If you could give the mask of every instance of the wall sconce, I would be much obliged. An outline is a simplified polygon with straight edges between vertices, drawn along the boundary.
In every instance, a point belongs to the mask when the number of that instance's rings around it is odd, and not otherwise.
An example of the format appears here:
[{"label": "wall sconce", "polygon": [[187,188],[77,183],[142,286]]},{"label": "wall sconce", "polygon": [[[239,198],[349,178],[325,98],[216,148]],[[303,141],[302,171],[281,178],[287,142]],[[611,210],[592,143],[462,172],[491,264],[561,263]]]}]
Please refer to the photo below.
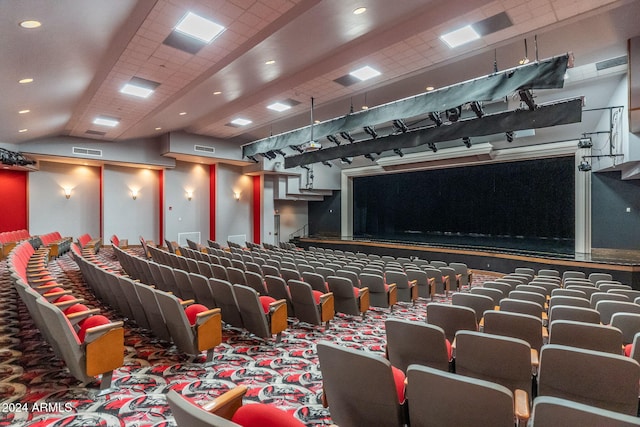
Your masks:
[{"label": "wall sconce", "polygon": [[190,201],[191,201],[193,197],[193,191],[188,191],[186,192],[186,196],[189,202]]},{"label": "wall sconce", "polygon": [[70,199],[71,195],[71,193],[72,189],[70,188],[64,188],[64,192],[65,196],[66,199]]},{"label": "wall sconce", "polygon": [[133,200],[136,200],[138,196],[138,190],[131,190],[131,195]]},{"label": "wall sconce", "polygon": [[240,199],[240,192],[234,192],[233,194],[233,198],[237,201],[241,200]]}]

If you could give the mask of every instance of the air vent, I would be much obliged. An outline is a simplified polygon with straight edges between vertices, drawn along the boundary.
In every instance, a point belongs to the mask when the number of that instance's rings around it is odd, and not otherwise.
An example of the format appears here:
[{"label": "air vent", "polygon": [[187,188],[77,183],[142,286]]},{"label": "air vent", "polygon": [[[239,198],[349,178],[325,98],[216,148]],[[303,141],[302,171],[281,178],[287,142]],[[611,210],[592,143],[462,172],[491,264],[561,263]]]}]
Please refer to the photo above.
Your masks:
[{"label": "air vent", "polygon": [[480,36],[485,36],[507,28],[512,26],[513,24],[510,18],[504,11],[500,13],[492,16],[483,20],[477,22],[472,25],[473,27]]},{"label": "air vent", "polygon": [[195,54],[199,52],[206,44],[196,40],[192,38],[174,31],[172,31],[162,43],[187,53],[191,54]]},{"label": "air vent", "polygon": [[361,81],[355,77],[349,74],[340,77],[336,79],[334,79],[334,82],[346,87],[350,86]]},{"label": "air vent", "polygon": [[611,68],[622,65],[627,64],[628,60],[627,55],[622,56],[598,62],[595,64],[598,71],[604,70],[610,68]]},{"label": "air vent", "polygon": [[87,133],[85,134],[100,136],[105,136],[106,134],[107,133],[103,131],[89,130],[88,130],[84,132]]},{"label": "air vent", "polygon": [[73,147],[72,149],[72,153],[78,155],[82,155],[98,157],[102,157],[102,150],[85,148],[79,147]]},{"label": "air vent", "polygon": [[211,154],[215,153],[215,147],[199,145],[194,145],[194,150],[195,152],[199,152]]}]

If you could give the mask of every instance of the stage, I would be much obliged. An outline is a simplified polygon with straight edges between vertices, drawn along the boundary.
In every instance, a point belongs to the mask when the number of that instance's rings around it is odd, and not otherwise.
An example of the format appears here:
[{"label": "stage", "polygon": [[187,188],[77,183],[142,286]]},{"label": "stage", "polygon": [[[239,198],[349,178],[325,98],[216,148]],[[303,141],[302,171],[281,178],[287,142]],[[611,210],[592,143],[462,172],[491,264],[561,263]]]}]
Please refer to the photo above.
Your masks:
[{"label": "stage", "polygon": [[559,270],[561,274],[568,270],[584,271],[587,275],[593,272],[604,272],[612,274],[614,279],[630,285],[635,289],[640,289],[640,251],[630,251],[610,249],[593,249],[591,254],[578,254],[569,251],[567,242],[546,242],[552,245],[532,245],[524,239],[517,239],[514,244],[498,246],[495,239],[467,239],[467,244],[457,236],[442,236],[443,238],[430,242],[418,241],[358,239],[320,238],[307,237],[299,239],[295,244],[306,249],[310,246],[399,257],[416,257],[430,261],[435,260],[450,262],[463,262],[473,269],[507,274],[514,271],[516,267],[528,267],[537,270],[546,268]]}]

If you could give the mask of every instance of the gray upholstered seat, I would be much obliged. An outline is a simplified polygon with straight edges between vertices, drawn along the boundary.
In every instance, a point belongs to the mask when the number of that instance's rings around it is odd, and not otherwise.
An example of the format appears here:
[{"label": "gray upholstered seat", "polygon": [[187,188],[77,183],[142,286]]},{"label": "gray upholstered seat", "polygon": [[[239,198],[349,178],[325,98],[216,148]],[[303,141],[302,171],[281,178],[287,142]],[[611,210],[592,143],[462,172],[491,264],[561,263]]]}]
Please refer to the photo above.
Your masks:
[{"label": "gray upholstered seat", "polygon": [[458,330],[465,330],[478,331],[478,324],[476,320],[476,315],[474,310],[468,307],[457,306],[441,303],[428,303],[426,308],[427,316],[427,323],[441,327],[444,330],[446,338],[452,343]]},{"label": "gray upholstered seat", "polygon": [[622,334],[619,329],[605,325],[585,323],[576,321],[564,320],[554,320],[549,331],[549,343],[592,350],[602,352],[620,355],[622,350]]},{"label": "gray upholstered seat", "polygon": [[233,286],[227,281],[214,278],[209,280],[215,298],[216,304],[222,310],[222,319],[226,324],[238,328],[243,328],[243,320],[241,316]]},{"label": "gray upholstered seat", "polygon": [[546,396],[542,396],[535,399],[531,416],[529,423],[529,427],[556,427],[560,425],[588,427],[629,427],[640,426],[640,418],[594,407],[569,400]]},{"label": "gray upholstered seat", "polygon": [[361,286],[369,289],[370,306],[377,307],[389,308],[392,310],[397,301],[397,288],[395,284],[385,285],[384,278],[380,275],[361,273],[360,278]]},{"label": "gray upholstered seat", "polygon": [[483,329],[484,333],[518,338],[528,342],[531,347],[539,352],[542,347],[546,330],[544,329],[540,318],[524,314],[499,311],[490,311],[485,313]]},{"label": "gray upholstered seat", "polygon": [[329,290],[334,296],[334,304],[336,312],[352,315],[362,315],[363,319],[370,305],[368,288],[354,288],[350,280],[342,277],[334,276],[330,276],[327,278]]},{"label": "gray upholstered seat", "polygon": [[446,343],[444,330],[438,326],[424,323],[398,319],[387,319],[385,325],[388,357],[392,365],[406,372],[410,364],[417,364],[431,367],[445,371],[449,370],[450,356]]},{"label": "gray upholstered seat", "polygon": [[240,285],[233,285],[233,289],[235,293],[242,319],[244,328],[253,334],[261,338],[267,339],[276,334],[276,342],[280,341],[282,332],[287,329],[287,306],[285,300],[276,300],[269,304],[266,310],[263,306],[256,291],[248,286]]},{"label": "gray upholstered seat", "polygon": [[418,297],[418,289],[415,282],[410,282],[406,274],[406,273],[399,271],[385,270],[385,282],[388,284],[396,284],[397,294],[397,300],[404,302],[415,302]]},{"label": "gray upholstered seat", "polygon": [[483,295],[467,293],[457,292],[452,295],[452,305],[468,307],[474,310],[477,322],[480,323],[483,317],[485,311],[494,309],[495,307],[494,301],[491,297]]},{"label": "gray upholstered seat", "polygon": [[295,280],[290,280],[288,284],[295,315],[300,321],[315,325],[324,325],[328,327],[335,314],[334,301],[333,294],[329,292],[324,292],[316,298],[314,291],[309,283]]}]

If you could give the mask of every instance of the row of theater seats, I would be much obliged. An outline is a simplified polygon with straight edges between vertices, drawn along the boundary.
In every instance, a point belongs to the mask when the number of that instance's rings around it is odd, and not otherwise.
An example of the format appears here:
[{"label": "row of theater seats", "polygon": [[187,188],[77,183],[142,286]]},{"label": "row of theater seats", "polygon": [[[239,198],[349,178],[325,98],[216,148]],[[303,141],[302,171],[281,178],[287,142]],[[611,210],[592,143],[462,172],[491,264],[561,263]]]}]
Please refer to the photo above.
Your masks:
[{"label": "row of theater seats", "polygon": [[221,343],[221,322],[220,309],[208,309],[204,304],[196,304],[193,299],[182,300],[171,294],[133,280],[129,277],[124,276],[97,261],[92,254],[92,250],[81,253],[75,250],[73,254],[87,285],[99,299],[117,311],[125,318],[132,320],[140,327],[151,331],[160,339],[174,343],[179,351],[191,355],[198,355],[203,351],[207,352],[206,361],[212,361],[214,348]]},{"label": "row of theater seats", "polygon": [[23,230],[8,231],[0,233],[0,259],[6,258],[13,248],[20,242],[29,238],[30,235],[27,229],[21,229]]},{"label": "row of theater seats", "polygon": [[[257,336],[266,339],[276,335],[276,342],[280,340],[281,334],[287,327],[287,310],[286,301],[276,299],[266,295],[260,295],[252,288],[240,285],[233,285],[227,281],[213,278],[199,273],[191,273],[186,269],[174,268],[167,265],[144,259],[126,252],[118,248],[114,248],[117,258],[125,272],[134,279],[156,287],[156,291],[205,304],[210,307],[217,307],[224,322],[233,327],[245,329]],[[153,247],[148,248],[159,259],[159,252],[170,254]]]},{"label": "row of theater seats", "polygon": [[73,295],[70,290],[65,290],[50,273],[47,266],[50,248],[43,246],[36,249],[28,242],[23,242],[12,251],[8,260],[8,266],[13,283],[21,299],[26,306],[35,324],[56,355],[64,361],[71,374],[85,385],[95,380],[97,376],[101,376],[100,388],[102,393],[110,392],[113,370],[123,365],[124,356],[124,337],[123,322],[110,320],[100,313],[100,309],[92,309],[85,305],[86,301]]}]

